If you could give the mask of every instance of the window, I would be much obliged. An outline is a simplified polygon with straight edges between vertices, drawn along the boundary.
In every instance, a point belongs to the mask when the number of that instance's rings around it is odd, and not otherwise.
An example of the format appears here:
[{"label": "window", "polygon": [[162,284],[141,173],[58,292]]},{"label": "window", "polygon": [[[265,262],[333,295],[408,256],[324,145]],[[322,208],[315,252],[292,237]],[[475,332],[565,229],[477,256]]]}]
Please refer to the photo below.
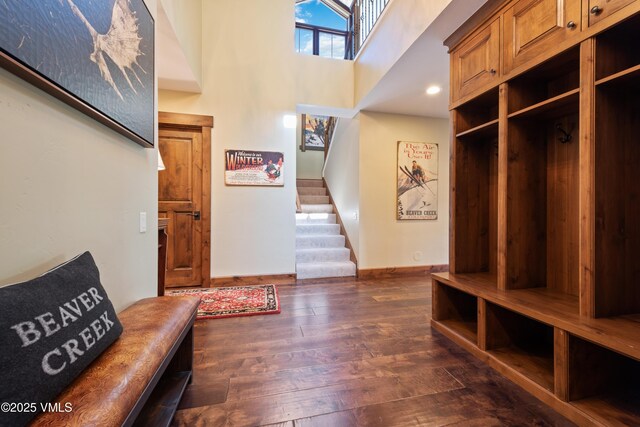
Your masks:
[{"label": "window", "polygon": [[344,35],[331,33],[327,33],[320,31],[319,34],[319,56],[340,59],[344,59],[345,55],[345,46],[346,38]]},{"label": "window", "polygon": [[295,37],[295,48],[298,53],[308,54],[337,59],[344,59],[348,53],[347,44],[349,39],[347,30],[348,18],[351,12],[347,6],[340,0],[296,0],[295,15],[296,24]]},{"label": "window", "polygon": [[314,49],[314,42],[313,44],[314,37],[314,33],[312,29],[300,28],[296,28],[295,36],[296,36],[295,42],[295,46],[296,52],[306,54],[313,55]]}]

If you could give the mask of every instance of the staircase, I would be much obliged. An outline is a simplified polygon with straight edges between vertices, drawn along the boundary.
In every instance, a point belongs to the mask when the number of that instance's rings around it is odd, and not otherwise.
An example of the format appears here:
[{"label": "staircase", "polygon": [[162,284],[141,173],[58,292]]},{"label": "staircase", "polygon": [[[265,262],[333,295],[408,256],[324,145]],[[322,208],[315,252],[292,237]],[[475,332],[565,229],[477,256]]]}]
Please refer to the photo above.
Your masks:
[{"label": "staircase", "polygon": [[331,204],[322,180],[297,180],[297,188],[300,199],[301,213],[296,213],[296,271],[298,279],[322,278],[356,276],[356,266],[350,259],[350,250],[345,247],[345,236],[340,234],[340,225],[336,223],[336,215]]}]

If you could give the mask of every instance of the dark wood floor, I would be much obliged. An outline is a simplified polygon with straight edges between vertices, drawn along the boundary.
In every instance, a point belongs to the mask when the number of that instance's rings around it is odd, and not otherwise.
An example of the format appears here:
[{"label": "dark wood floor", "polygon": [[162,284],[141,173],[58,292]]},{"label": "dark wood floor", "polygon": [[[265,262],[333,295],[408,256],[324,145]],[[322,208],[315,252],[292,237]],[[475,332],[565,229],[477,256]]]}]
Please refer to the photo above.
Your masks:
[{"label": "dark wood floor", "polygon": [[423,277],[367,281],[355,280],[278,285],[282,314],[272,315],[197,321],[195,344],[196,364],[193,383],[187,390],[173,424],[183,426],[251,426],[274,425],[294,427],[323,426],[565,426],[571,423],[453,344],[429,326],[431,307],[431,281]]}]

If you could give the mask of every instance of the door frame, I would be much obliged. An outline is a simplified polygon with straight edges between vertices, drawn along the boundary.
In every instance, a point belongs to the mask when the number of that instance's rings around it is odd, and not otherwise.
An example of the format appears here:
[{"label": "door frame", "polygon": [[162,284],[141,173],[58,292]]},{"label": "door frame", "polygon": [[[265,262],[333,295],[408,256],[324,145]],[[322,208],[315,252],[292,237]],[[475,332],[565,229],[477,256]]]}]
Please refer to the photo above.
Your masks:
[{"label": "door frame", "polygon": [[202,235],[202,243],[201,252],[202,260],[201,265],[202,287],[211,287],[211,168],[212,154],[211,139],[211,135],[214,124],[214,118],[210,116],[179,113],[163,112],[158,112],[158,129],[175,130],[182,130],[202,133],[202,151],[203,155],[202,178],[202,204],[201,213]]}]

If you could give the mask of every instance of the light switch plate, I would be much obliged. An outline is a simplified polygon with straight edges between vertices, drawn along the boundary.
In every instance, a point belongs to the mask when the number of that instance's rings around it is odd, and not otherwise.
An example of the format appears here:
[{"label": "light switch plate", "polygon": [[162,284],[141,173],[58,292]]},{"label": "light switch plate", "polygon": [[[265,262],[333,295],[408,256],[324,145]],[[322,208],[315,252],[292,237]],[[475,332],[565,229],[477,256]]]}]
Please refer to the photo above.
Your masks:
[{"label": "light switch plate", "polygon": [[147,216],[146,212],[140,212],[139,223],[139,227],[140,233],[146,233],[147,229]]}]

